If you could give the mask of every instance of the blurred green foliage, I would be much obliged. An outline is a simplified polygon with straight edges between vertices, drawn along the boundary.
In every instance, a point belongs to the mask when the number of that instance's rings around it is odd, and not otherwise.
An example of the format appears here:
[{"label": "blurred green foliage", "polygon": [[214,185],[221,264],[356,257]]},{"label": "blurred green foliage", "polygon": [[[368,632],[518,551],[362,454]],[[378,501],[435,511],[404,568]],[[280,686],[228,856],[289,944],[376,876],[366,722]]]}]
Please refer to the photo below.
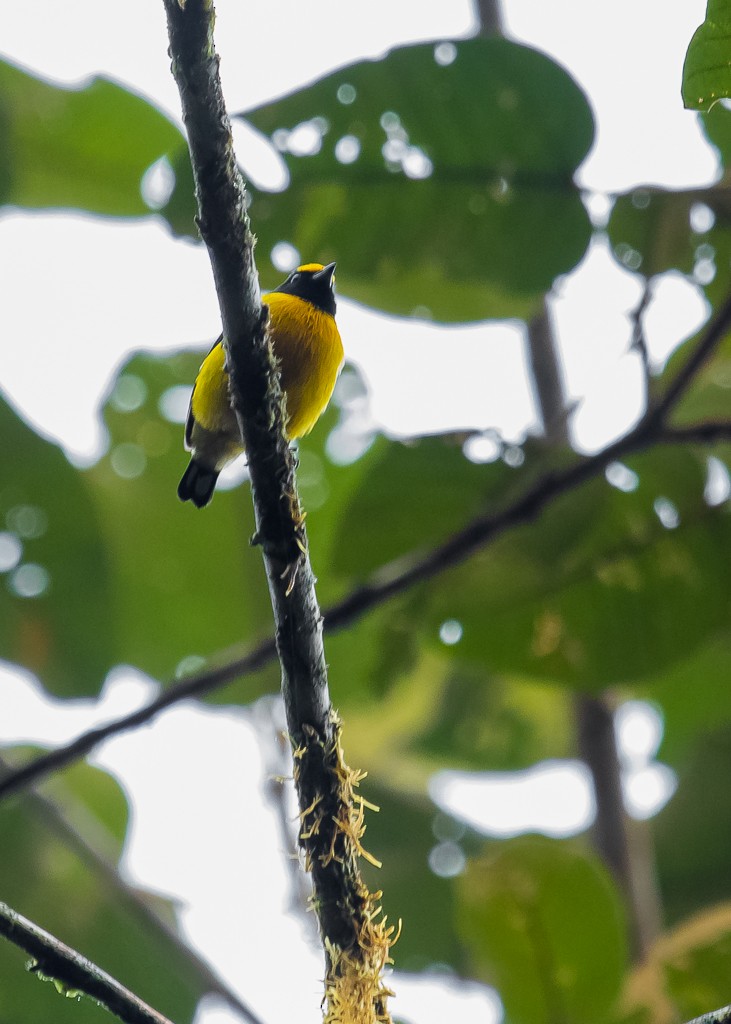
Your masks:
[{"label": "blurred green foliage", "polygon": [[697,29],[690,42],[683,69],[682,96],[686,107],[697,110],[708,110],[717,100],[731,96],[731,70],[728,59],[728,41],[731,30],[731,3],[727,0],[708,0],[705,20]]},{"label": "blurred green foliage", "polygon": [[[389,918],[404,920],[397,965],[414,971],[438,963],[497,986],[510,1024],[546,1021],[663,1022],[669,1004],[680,1020],[729,1001],[724,986],[731,964],[731,917],[716,905],[731,896],[726,850],[731,806],[725,797],[731,765],[731,564],[729,505],[708,501],[707,449],[649,450],[604,476],[553,502],[537,520],[507,532],[468,562],[392,601],[326,641],[333,693],[343,718],[349,760],[370,770],[364,794],[379,805],[365,843],[385,864],[370,883],[384,889]],[[590,107],[576,83],[546,56],[507,41],[479,39],[410,46],[339,70],[313,85],[243,115],[281,150],[290,184],[279,194],[253,189],[251,213],[265,280],[273,279],[272,248],[281,240],[322,261],[337,257],[340,292],[384,311],[451,321],[530,315],[554,280],[581,260],[593,232],[573,176],[594,140]],[[180,419],[199,356],[137,354],[124,366],[103,408],[110,450],[95,466],[80,471],[0,402],[0,530],[20,555],[0,586],[0,656],[34,671],[49,692],[63,699],[98,693],[109,668],[124,661],[163,681],[269,634],[271,614],[246,490],[220,491],[204,514],[178,504],[174,489],[185,464]],[[617,888],[580,840],[486,840],[441,813],[429,796],[429,781],[439,769],[517,771],[546,759],[576,756],[572,695],[607,689],[656,702],[666,718],[661,756],[678,774],[678,793],[652,826],[667,917],[678,926],[658,941],[651,970],[628,970],[626,929]],[[440,542],[476,515],[505,507],[529,485],[575,456],[531,442],[477,465],[464,456],[463,437],[449,435],[398,442],[379,436],[351,463],[333,462],[332,431],[347,430],[349,400],[346,388],[300,450],[300,480],[320,598],[328,606],[385,564]],[[143,176],[161,159],[175,172],[175,187],[160,213],[176,235],[194,234],[191,171],[179,130],[144,100],[103,79],[78,89],[59,89],[0,62],[0,202],[35,208],[66,206],[114,216],[154,215],[143,196]],[[203,989],[165,937],[148,932],[26,801],[0,804],[2,897],[91,957],[176,1020],[190,1020]],[[703,288],[712,307],[728,292],[731,251],[730,208],[722,187],[695,192],[640,188],[616,199],[607,231],[618,262],[649,279],[672,270]],[[100,1020],[98,1007],[63,1000],[20,969],[22,957],[5,944],[0,947],[0,1020]],[[126,803],[110,780],[84,766],[56,781],[55,800],[79,806],[112,836],[111,859],[118,857],[126,828]],[[677,423],[728,415],[731,347],[726,338],[677,409]],[[225,687],[214,699],[245,703],[279,686],[275,666]],[[703,123],[724,164],[731,152],[731,114],[717,105]],[[693,338],[677,351],[652,386],[661,388],[689,355]],[[455,869],[435,870],[433,852],[447,842]],[[728,464],[728,444],[713,453]]]}]

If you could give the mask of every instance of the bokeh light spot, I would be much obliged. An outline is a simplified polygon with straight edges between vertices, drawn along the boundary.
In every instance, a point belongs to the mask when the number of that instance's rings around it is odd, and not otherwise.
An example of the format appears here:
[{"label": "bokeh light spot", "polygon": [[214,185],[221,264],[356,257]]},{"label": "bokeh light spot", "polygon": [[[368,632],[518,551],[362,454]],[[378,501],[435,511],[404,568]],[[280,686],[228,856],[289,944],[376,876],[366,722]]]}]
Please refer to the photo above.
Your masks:
[{"label": "bokeh light spot", "polygon": [[436,45],[434,49],[434,58],[436,63],[441,66],[447,66],[453,63],[457,56],[457,48],[454,43],[446,41]]},{"label": "bokeh light spot", "polygon": [[463,453],[470,461],[477,464],[494,462],[499,457],[501,448],[499,443],[496,437],[485,434],[474,434],[467,439],[463,446]]},{"label": "bokeh light spot", "polygon": [[142,178],[140,189],[143,200],[150,209],[159,210],[167,204],[171,197],[176,183],[176,175],[167,157],[163,156],[152,164],[145,172]]},{"label": "bokeh light spot", "polygon": [[719,505],[728,500],[731,495],[731,479],[728,468],[724,462],[713,455],[707,458],[707,477],[704,492],[705,501],[710,506]]},{"label": "bokeh light spot", "polygon": [[141,378],[133,374],[121,374],[116,382],[110,398],[110,403],[118,412],[131,412],[140,408],[145,402],[147,395],[147,386]]},{"label": "bokeh light spot", "polygon": [[692,230],[698,234],[705,234],[715,226],[716,216],[714,212],[710,207],[703,203],[694,203],[691,207],[689,213],[689,223]]},{"label": "bokeh light spot", "polygon": [[351,164],[357,160],[361,151],[361,144],[359,139],[353,135],[346,135],[339,139],[335,146],[334,154],[337,160],[342,164]]},{"label": "bokeh light spot", "polygon": [[628,493],[635,491],[639,485],[639,478],[637,474],[622,463],[616,461],[609,464],[605,471],[605,477],[609,484],[619,490]]},{"label": "bokeh light spot", "polygon": [[663,527],[670,530],[677,528],[680,522],[680,516],[678,508],[670,499],[661,496],[656,499],[653,504],[655,512]]},{"label": "bokeh light spot", "polygon": [[284,241],[280,241],[273,246],[270,254],[270,258],[273,266],[279,271],[283,273],[289,273],[299,265],[301,261],[300,253],[291,243]]},{"label": "bokeh light spot", "polygon": [[452,878],[462,873],[466,865],[465,853],[459,845],[452,841],[439,842],[429,853],[428,861],[431,871],[439,877],[444,878]]},{"label": "bokeh light spot", "polygon": [[25,563],[15,570],[10,581],[11,588],[16,595],[23,598],[34,598],[43,594],[48,588],[50,584],[50,576],[48,572],[43,566],[33,563]]},{"label": "bokeh light spot", "polygon": [[176,385],[165,390],[161,395],[158,402],[158,407],[161,415],[170,423],[181,424],[186,421],[192,389],[189,385]]},{"label": "bokeh light spot", "polygon": [[339,102],[344,105],[350,105],[355,101],[357,94],[355,87],[349,83],[343,83],[338,87],[336,95]]},{"label": "bokeh light spot", "polygon": [[461,639],[463,635],[463,628],[461,623],[455,619],[447,619],[440,625],[439,634],[440,639],[445,645],[452,646],[458,643]]},{"label": "bokeh light spot", "polygon": [[139,445],[131,443],[123,443],[116,446],[111,453],[111,464],[115,473],[123,479],[135,479],[142,475],[146,467],[147,461],[145,452]]},{"label": "bokeh light spot", "polygon": [[4,531],[0,533],[0,572],[8,572],[16,567],[22,556],[23,547],[21,542],[17,536],[13,533]]},{"label": "bokeh light spot", "polygon": [[20,537],[26,539],[37,539],[46,533],[48,526],[48,517],[45,511],[37,506],[29,504],[13,506],[6,514],[6,523],[9,529]]}]

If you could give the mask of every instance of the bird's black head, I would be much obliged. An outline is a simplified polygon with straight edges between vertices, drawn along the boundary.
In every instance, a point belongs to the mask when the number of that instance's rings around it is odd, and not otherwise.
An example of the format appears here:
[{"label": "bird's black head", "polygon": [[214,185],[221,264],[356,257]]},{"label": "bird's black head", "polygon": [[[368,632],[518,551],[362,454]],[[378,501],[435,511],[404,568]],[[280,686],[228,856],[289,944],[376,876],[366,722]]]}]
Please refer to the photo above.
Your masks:
[{"label": "bird's black head", "polygon": [[332,263],[326,266],[316,263],[311,263],[300,266],[290,274],[286,280],[274,290],[299,297],[311,303],[318,308],[334,316],[336,311],[336,303],[334,293],[334,280],[336,263]]}]

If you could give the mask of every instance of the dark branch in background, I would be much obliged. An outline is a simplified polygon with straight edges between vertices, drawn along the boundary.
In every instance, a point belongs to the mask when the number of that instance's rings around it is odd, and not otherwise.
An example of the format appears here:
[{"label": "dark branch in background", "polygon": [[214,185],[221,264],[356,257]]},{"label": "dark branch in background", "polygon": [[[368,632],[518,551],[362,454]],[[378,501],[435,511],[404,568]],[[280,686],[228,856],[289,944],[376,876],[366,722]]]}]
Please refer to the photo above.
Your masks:
[{"label": "dark branch in background", "polygon": [[644,419],[648,433],[660,426],[667,427],[667,421],[670,414],[686,392],[688,387],[709,357],[728,331],[731,323],[731,294],[729,294],[715,315],[701,335],[697,344],[691,351],[686,361],[663,393],[650,407]]},{"label": "dark branch in background", "polygon": [[642,365],[648,403],[650,399],[651,369],[650,360],[644,328],[644,315],[653,297],[653,278],[646,278],[642,294],[637,305],[630,315],[632,324],[632,333],[631,348],[639,354]]},{"label": "dark branch in background", "polygon": [[30,969],[55,982],[68,993],[74,992],[85,993],[127,1024],[172,1024],[167,1018],[149,1006],[96,965],[62,942],[13,910],[4,903],[0,903],[0,934],[34,958],[34,964]]},{"label": "dark branch in background", "polygon": [[[380,966],[372,972],[366,935],[373,935],[374,903],[362,881],[357,861],[359,820],[352,796],[353,778],[342,763],[338,724],[330,703],[322,634],[322,618],[317,600],[295,480],[294,457],[285,438],[281,391],[262,310],[243,182],[235,161],[230,123],[223,99],[213,38],[214,11],[211,0],[165,0],[173,73],[178,85],[193,167],[201,234],[209,252],[221,311],[233,403],[245,443],[256,519],[256,541],[262,547],[275,623],[277,651],[282,671],[282,690],[295,763],[295,781],[300,808],[300,843],[313,878],[314,904],[323,938],[327,970],[325,1002],[331,1008],[351,959],[359,964],[359,979],[370,971],[374,981],[372,1004],[378,1019],[388,1020],[380,978]],[[386,959],[388,945],[382,931]]]},{"label": "dark branch in background", "polygon": [[61,769],[85,756],[108,738],[133,729],[152,720],[165,709],[193,697],[201,697],[238,678],[254,672],[272,662],[276,656],[276,646],[273,638],[269,638],[239,659],[191,676],[187,679],[173,683],[156,698],[136,711],[85,732],[68,744],[38,757],[21,767],[12,769],[4,778],[0,776],[0,799],[18,791],[46,776]]},{"label": "dark branch in background", "polygon": [[[643,960],[656,933],[659,911],[653,900],[658,890],[653,885],[644,893],[638,881],[639,857],[633,849],[624,802],[613,715],[607,695],[584,693],[574,697],[578,753],[591,773],[596,808],[592,837],[596,850],[613,875],[622,894],[627,911],[632,947],[636,959]],[[544,296],[541,312],[527,324],[529,364],[546,441],[551,447],[564,447],[569,444],[568,411],[561,371],[561,363],[547,301]],[[650,296],[649,285],[634,315],[633,344],[640,349],[646,374],[650,372],[640,318]],[[641,872],[644,877],[653,874],[652,863]]]},{"label": "dark branch in background", "polygon": [[478,23],[478,35],[483,36],[503,36],[503,24],[500,0],[475,0],[475,11]]},{"label": "dark branch in background", "polygon": [[[23,805],[42,827],[53,834],[99,877],[101,883],[112,892],[119,903],[138,919],[148,932],[157,933],[173,946],[206,991],[220,996],[229,1006],[252,1024],[263,1024],[260,1020],[241,998],[224,983],[201,957],[183,941],[174,927],[160,917],[143,895],[123,880],[111,855],[101,852],[100,846],[111,846],[106,835],[100,837],[101,827],[96,820],[91,823],[92,828],[85,828],[85,834],[95,830],[97,842],[93,845],[78,833],[58,804],[31,789],[23,793]],[[6,777],[9,771],[6,762],[0,757],[0,779]]]},{"label": "dark branch in background", "polygon": [[646,822],[631,822],[625,810],[612,704],[609,694],[598,696],[583,694],[576,697],[577,730],[580,756],[591,772],[596,804],[596,814],[592,832],[596,847],[621,889],[628,912],[630,936],[635,959],[643,962],[660,930],[661,913],[655,868],[654,848]]},{"label": "dark branch in background", "polygon": [[[596,850],[614,876],[625,902],[635,958],[643,959],[654,935],[652,928],[659,916],[655,913],[645,914],[645,906],[635,874],[638,858],[632,854],[622,790],[620,768],[612,714],[605,695],[578,694],[574,700],[578,751],[592,777],[596,809],[592,837]],[[546,441],[551,447],[566,447],[569,443],[568,412],[561,372],[561,363],[547,301],[544,296],[541,311],[527,325],[529,365]]]},{"label": "dark branch in background", "polygon": [[528,364],[537,406],[539,411],[546,440],[550,445],[567,445],[569,441],[567,419],[569,412],[566,402],[560,366],[560,359],[556,350],[556,343],[546,296],[541,302],[541,310],[527,323]]}]

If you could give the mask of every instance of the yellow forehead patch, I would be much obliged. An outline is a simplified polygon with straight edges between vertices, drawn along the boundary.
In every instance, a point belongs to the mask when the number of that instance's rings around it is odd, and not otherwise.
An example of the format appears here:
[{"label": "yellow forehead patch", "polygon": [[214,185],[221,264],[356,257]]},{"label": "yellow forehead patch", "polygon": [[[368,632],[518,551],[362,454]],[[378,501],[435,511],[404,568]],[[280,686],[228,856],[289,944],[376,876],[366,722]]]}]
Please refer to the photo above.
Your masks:
[{"label": "yellow forehead patch", "polygon": [[324,269],[324,265],[317,263],[308,263],[295,268],[300,272],[315,272],[320,271]]}]

